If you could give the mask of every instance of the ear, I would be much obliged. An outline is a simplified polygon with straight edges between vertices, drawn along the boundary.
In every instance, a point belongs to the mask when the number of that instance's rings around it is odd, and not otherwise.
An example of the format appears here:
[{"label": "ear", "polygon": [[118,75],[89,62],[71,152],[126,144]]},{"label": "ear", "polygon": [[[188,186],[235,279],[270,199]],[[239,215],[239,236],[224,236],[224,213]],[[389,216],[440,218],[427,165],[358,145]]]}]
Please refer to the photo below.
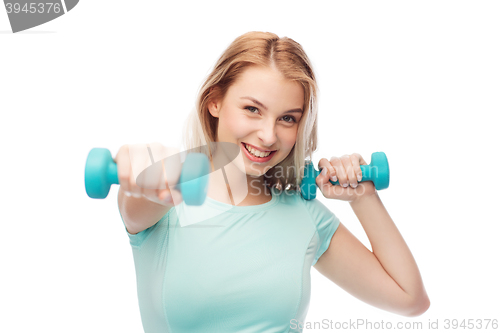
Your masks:
[{"label": "ear", "polygon": [[218,118],[219,116],[221,106],[221,102],[218,96],[217,92],[218,88],[214,87],[210,88],[211,95],[213,96],[208,103],[208,109],[210,113],[213,117]]}]

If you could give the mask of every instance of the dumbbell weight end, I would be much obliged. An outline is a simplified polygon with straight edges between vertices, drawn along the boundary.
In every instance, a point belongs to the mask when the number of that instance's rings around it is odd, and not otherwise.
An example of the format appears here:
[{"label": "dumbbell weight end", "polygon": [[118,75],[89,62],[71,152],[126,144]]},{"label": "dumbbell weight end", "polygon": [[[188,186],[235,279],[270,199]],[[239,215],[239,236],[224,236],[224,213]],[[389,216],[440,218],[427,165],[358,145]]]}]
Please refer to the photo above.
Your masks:
[{"label": "dumbbell weight end", "polygon": [[114,161],[109,150],[105,148],[93,148],[88,155],[85,168],[85,186],[87,195],[91,198],[98,199],[103,199],[107,197],[111,184],[119,184],[117,165]]}]

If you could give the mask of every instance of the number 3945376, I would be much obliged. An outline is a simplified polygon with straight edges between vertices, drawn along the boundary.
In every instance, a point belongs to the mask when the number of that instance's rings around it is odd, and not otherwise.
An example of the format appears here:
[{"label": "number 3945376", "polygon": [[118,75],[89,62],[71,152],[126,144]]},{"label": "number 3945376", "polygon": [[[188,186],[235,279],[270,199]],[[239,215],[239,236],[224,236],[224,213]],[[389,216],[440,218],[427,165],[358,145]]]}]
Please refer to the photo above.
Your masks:
[{"label": "number 3945376", "polygon": [[8,14],[15,13],[19,13],[21,12],[34,14],[39,13],[39,14],[46,13],[60,13],[62,9],[60,3],[25,3],[23,6],[19,3],[4,3]]}]

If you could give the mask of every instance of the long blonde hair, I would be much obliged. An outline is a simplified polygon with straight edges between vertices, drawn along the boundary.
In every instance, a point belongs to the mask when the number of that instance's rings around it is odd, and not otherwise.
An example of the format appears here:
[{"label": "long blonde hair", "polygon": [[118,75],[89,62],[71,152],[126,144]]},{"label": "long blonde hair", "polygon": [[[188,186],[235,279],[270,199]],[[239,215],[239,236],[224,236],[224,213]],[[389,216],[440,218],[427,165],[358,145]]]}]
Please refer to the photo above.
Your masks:
[{"label": "long blonde hair", "polygon": [[247,67],[254,65],[273,67],[279,70],[286,79],[297,81],[301,84],[304,90],[304,112],[299,123],[296,142],[288,156],[278,164],[267,171],[264,177],[267,186],[272,186],[280,190],[299,190],[304,173],[305,158],[312,160],[312,154],[317,148],[317,96],[318,88],[310,61],[300,44],[287,37],[280,38],[275,33],[254,31],[246,33],[236,38],[223,53],[201,87],[198,95],[194,112],[192,113],[185,129],[185,147],[192,152],[198,152],[205,153],[210,159],[213,155],[211,142],[216,142],[218,119],[212,116],[208,110],[208,104],[214,97],[223,99],[228,89]]}]

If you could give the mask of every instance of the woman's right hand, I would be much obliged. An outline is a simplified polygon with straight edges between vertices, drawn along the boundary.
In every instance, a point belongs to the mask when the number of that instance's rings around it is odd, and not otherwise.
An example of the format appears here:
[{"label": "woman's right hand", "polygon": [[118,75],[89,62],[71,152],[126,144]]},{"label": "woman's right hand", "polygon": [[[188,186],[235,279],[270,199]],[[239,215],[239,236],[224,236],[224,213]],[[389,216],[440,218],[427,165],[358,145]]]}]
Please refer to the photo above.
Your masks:
[{"label": "woman's right hand", "polygon": [[123,190],[125,195],[137,198],[145,198],[156,203],[166,206],[170,206],[182,202],[182,196],[179,190],[173,188],[179,181],[181,170],[181,166],[178,151],[174,148],[168,148],[159,143],[152,143],[150,144],[143,144],[123,145],[119,150],[114,159],[117,165],[120,190]]}]

